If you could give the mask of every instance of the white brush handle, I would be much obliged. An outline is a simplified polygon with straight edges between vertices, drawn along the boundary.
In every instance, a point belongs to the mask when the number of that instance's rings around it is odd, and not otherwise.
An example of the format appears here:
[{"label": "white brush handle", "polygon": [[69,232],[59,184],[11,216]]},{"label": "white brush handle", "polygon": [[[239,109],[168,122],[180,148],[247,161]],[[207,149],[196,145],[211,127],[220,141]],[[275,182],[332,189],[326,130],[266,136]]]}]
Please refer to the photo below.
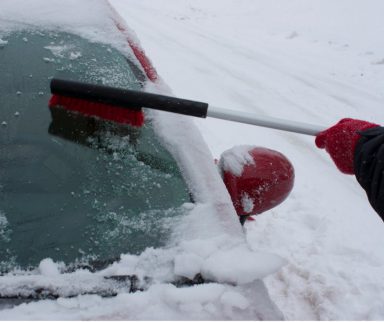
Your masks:
[{"label": "white brush handle", "polygon": [[194,101],[156,94],[119,88],[115,88],[102,85],[91,84],[59,79],[52,79],[50,85],[52,94],[82,99],[104,104],[122,107],[123,108],[139,110],[143,107],[151,108],[164,111],[204,118],[208,116],[221,119],[260,126],[309,135],[316,135],[324,129],[326,129],[315,125],[263,116],[237,111],[224,109],[211,106],[204,102]]},{"label": "white brush handle", "polygon": [[250,113],[238,111],[231,110],[215,107],[210,105],[208,109],[207,116],[216,118],[226,120],[243,123],[265,127],[270,128],[287,131],[304,134],[316,136],[320,132],[327,128],[316,125],[310,124],[270,117],[257,115]]}]

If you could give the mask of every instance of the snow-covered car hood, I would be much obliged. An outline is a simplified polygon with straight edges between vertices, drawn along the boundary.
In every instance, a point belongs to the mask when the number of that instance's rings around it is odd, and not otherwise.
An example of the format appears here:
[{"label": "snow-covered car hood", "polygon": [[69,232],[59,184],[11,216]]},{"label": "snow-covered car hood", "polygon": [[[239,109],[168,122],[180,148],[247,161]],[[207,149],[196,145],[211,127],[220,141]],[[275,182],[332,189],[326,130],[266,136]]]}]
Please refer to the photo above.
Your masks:
[{"label": "snow-covered car hood", "polygon": [[[104,270],[93,273],[82,269],[71,273],[61,273],[61,265],[48,259],[42,261],[38,269],[32,272],[13,272],[1,277],[1,287],[0,294],[29,294],[37,289],[50,290],[59,297],[66,297],[84,293],[113,295],[129,292],[132,282],[111,284],[104,277],[136,275],[144,288],[155,294],[150,300],[160,297],[167,292],[166,300],[158,298],[158,301],[173,301],[172,297],[178,297],[178,303],[183,303],[173,286],[155,286],[160,283],[171,282],[181,278],[193,279],[200,274],[204,279],[215,283],[193,291],[198,299],[204,294],[209,294],[205,300],[195,300],[199,305],[211,301],[219,303],[231,302],[239,309],[249,308],[249,312],[257,310],[257,306],[253,307],[240,293],[249,291],[249,285],[280,268],[284,264],[284,260],[272,254],[258,253],[251,250],[247,243],[229,195],[215,166],[212,155],[199,132],[190,118],[161,112],[147,111],[147,115],[152,119],[156,133],[178,163],[196,203],[183,205],[189,212],[175,228],[169,246],[162,249],[148,249],[139,255],[126,254],[121,256],[121,260],[112,264]],[[11,30],[41,28],[65,31],[79,35],[91,41],[106,43],[115,47],[127,56],[135,57],[127,41],[127,36],[138,44],[134,34],[130,31],[119,32],[115,23],[124,24],[111,8],[107,2],[94,0],[84,0],[80,2],[73,0],[63,1],[53,0],[47,1],[39,0],[28,2],[17,0],[4,0],[0,4],[0,45],[6,46],[6,42],[1,40]],[[171,94],[170,88],[159,78],[156,82],[148,82],[147,91]],[[55,302],[54,307],[67,309],[73,306],[81,306],[84,298],[76,300]],[[117,308],[121,307],[124,295],[117,297]],[[101,311],[94,315],[83,316],[93,318],[103,316]],[[237,293],[236,288],[229,285],[241,285],[242,291]],[[12,313],[8,312],[4,317],[13,317]],[[225,286],[217,285],[216,282],[228,284]],[[259,292],[265,292],[261,284]],[[183,295],[185,299],[187,302],[189,295]],[[73,315],[78,319],[83,315]]]}]

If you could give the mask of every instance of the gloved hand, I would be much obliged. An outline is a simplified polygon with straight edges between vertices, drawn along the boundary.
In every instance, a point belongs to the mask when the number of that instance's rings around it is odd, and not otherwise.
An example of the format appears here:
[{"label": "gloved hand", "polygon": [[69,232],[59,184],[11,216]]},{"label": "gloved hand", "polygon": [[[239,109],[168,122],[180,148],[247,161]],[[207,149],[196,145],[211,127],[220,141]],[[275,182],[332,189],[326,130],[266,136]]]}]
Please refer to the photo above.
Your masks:
[{"label": "gloved hand", "polygon": [[379,126],[379,125],[360,120],[346,118],[341,120],[335,125],[319,133],[316,138],[315,142],[318,148],[324,149],[328,152],[340,171],[346,174],[354,174],[354,153],[356,145],[360,137],[359,132],[370,128]]}]

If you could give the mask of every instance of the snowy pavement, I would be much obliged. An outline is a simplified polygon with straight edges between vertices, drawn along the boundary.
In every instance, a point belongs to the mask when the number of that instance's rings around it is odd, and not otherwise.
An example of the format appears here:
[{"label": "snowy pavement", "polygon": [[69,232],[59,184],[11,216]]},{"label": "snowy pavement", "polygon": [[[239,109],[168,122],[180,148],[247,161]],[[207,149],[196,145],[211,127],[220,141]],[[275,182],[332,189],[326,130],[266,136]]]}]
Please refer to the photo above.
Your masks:
[{"label": "snowy pavement", "polygon": [[[201,0],[111,0],[112,4],[136,33],[143,47],[159,73],[177,96],[204,101],[216,106],[327,126],[346,116],[382,123],[384,99],[384,43],[379,39],[384,32],[382,18],[384,3],[379,0],[357,1],[342,0],[338,1],[324,0],[305,1]],[[211,119],[195,120],[216,159],[225,150],[235,145],[251,144],[263,146],[283,152],[294,164],[296,172],[295,187],[287,202],[246,224],[248,242],[256,250],[276,253],[288,260],[288,264],[279,272],[264,279],[272,299],[288,320],[329,319],[344,319],[359,320],[384,319],[384,250],[384,224],[369,206],[364,193],[353,177],[340,174],[324,151],[316,150],[312,137]]]}]

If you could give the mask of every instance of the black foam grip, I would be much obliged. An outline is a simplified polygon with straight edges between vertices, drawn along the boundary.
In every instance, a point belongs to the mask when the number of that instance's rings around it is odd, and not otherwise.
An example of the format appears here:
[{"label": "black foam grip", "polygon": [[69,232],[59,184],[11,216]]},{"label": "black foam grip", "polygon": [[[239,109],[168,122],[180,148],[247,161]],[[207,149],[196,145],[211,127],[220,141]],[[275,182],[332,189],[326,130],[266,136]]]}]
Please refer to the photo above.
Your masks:
[{"label": "black foam grip", "polygon": [[144,92],[106,86],[59,79],[52,79],[50,85],[52,94],[76,98],[132,109],[138,110],[143,107],[181,114],[204,118],[207,116],[208,104],[206,103],[151,93]]}]

